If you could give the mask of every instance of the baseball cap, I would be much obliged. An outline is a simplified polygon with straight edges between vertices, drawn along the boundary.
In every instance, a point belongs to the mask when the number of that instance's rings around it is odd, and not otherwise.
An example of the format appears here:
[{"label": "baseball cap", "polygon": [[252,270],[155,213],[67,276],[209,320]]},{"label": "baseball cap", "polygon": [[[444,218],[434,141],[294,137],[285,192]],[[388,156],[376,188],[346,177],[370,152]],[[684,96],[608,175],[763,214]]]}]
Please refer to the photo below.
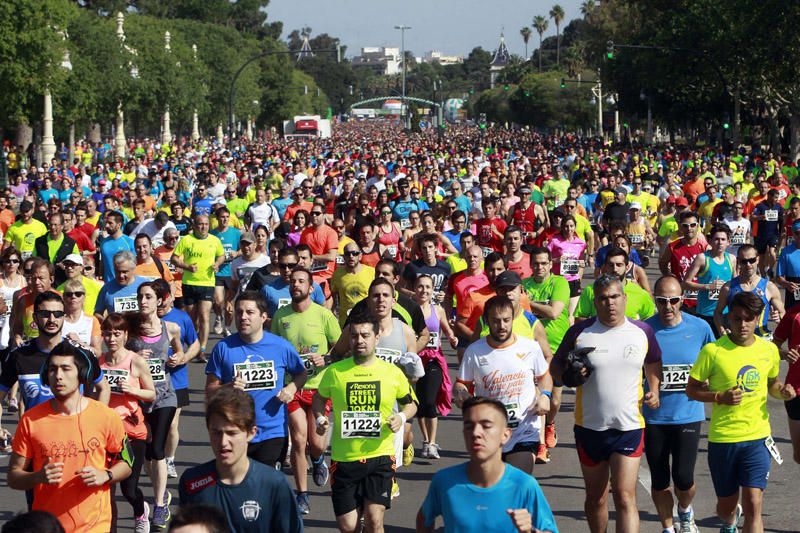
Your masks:
[{"label": "baseball cap", "polygon": [[685,197],[681,196],[676,199],[675,204],[676,206],[687,207],[689,204],[688,200]]},{"label": "baseball cap", "polygon": [[98,182],[98,185],[106,185],[107,183],[108,182],[104,179],[100,179]]},{"label": "baseball cap", "polygon": [[633,209],[641,211],[641,204],[638,202],[632,202],[629,207],[630,210],[634,210]]},{"label": "baseball cap", "polygon": [[624,187],[620,186],[615,189],[615,193],[618,194],[628,194],[628,190]]},{"label": "baseball cap", "polygon": [[528,194],[532,192],[530,186],[526,185],[524,185],[520,187],[519,192],[524,194]]},{"label": "baseball cap", "polygon": [[243,242],[247,242],[254,243],[257,241],[253,232],[247,231],[248,232],[243,232],[240,237],[240,243]]},{"label": "baseball cap", "polygon": [[504,287],[515,287],[521,284],[522,280],[517,272],[507,270],[498,275],[495,279],[494,286],[495,288]]},{"label": "baseball cap", "polygon": [[80,265],[83,265],[84,263],[82,256],[78,254],[68,254],[63,261],[65,263],[69,262]]}]

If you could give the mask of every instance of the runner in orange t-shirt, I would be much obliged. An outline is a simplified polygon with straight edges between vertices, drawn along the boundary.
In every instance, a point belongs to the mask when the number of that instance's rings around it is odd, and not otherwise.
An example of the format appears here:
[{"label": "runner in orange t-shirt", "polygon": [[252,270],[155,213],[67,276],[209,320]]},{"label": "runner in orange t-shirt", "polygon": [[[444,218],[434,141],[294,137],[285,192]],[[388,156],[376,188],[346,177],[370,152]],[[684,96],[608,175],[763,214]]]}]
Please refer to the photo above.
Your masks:
[{"label": "runner in orange t-shirt", "polygon": [[52,513],[66,530],[93,533],[106,533],[112,529],[112,504],[110,494],[110,484],[126,479],[131,472],[126,435],[122,421],[115,411],[92,399],[83,397],[80,386],[99,378],[101,371],[92,353],[70,341],[62,341],[52,350],[45,363],[43,372],[55,397],[30,409],[22,416],[12,443],[13,454],[9,463],[8,483],[11,488],[21,490],[34,490],[32,510],[42,510]]},{"label": "runner in orange t-shirt", "polygon": [[325,223],[325,209],[323,205],[315,204],[310,212],[311,218],[311,224],[303,230],[299,243],[308,245],[312,253],[312,268],[313,280],[322,287],[326,297],[326,303],[332,301],[328,280],[332,277],[335,267],[335,262],[338,251],[338,232]]}]

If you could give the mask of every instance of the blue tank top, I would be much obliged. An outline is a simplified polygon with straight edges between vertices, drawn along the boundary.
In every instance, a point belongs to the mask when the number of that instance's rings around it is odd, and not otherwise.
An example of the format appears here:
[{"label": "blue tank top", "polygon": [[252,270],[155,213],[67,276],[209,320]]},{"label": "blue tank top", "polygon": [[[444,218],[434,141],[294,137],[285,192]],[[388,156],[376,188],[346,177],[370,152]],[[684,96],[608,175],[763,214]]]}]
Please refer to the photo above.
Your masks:
[{"label": "blue tank top", "polygon": [[[764,337],[772,336],[767,327],[770,314],[770,304],[766,293],[768,280],[765,278],[761,278],[753,292],[763,300],[765,306],[758,320],[758,325],[754,334]],[[738,275],[737,277],[732,279],[726,303],[729,307],[734,296],[741,292],[749,292],[742,288]]]},{"label": "blue tank top", "polygon": [[[704,256],[705,264],[702,271],[698,274],[697,279],[698,283],[706,284],[711,283],[718,279],[724,282],[731,281],[733,274],[733,267],[731,254],[725,252],[722,264],[717,264],[711,257],[710,252],[704,252]],[[705,290],[701,290],[698,294],[696,313],[701,316],[713,316],[719,297],[719,290],[711,291]]]}]

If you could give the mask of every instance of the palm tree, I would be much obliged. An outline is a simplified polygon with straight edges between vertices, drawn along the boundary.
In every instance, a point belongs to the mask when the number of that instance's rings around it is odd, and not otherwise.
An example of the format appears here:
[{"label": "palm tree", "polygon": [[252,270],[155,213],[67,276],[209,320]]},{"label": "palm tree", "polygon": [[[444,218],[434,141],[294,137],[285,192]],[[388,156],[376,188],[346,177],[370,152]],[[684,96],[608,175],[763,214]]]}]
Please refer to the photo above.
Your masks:
[{"label": "palm tree", "polygon": [[590,17],[596,6],[595,0],[584,0],[581,5],[580,10],[582,15],[586,20]]},{"label": "palm tree", "polygon": [[547,32],[548,24],[548,19],[540,15],[538,15],[533,18],[533,25],[534,29],[538,32],[539,36],[539,73],[543,72],[542,71],[542,45],[543,35],[546,30]]},{"label": "palm tree", "polygon": [[560,25],[563,20],[565,16],[564,10],[560,5],[556,4],[551,9],[549,13],[550,18],[552,18],[556,27],[557,37],[557,67],[560,66]]},{"label": "palm tree", "polygon": [[528,43],[532,33],[531,29],[526,26],[519,31],[522,37],[525,45],[525,58],[527,62],[528,58]]}]

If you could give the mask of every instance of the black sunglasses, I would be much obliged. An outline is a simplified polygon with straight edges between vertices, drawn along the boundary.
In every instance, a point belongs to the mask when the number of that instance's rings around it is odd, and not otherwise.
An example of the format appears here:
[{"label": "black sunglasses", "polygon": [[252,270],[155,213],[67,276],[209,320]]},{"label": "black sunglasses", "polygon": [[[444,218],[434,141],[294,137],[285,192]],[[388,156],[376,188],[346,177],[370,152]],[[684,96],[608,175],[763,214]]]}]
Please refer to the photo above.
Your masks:
[{"label": "black sunglasses", "polygon": [[348,251],[344,252],[344,255],[351,257],[354,257],[359,255],[362,253],[359,251]]},{"label": "black sunglasses", "polygon": [[40,310],[35,313],[37,317],[43,319],[48,318],[51,316],[57,319],[64,317],[65,313],[63,310]]},{"label": "black sunglasses", "polygon": [[746,258],[748,259],[743,258],[739,259],[739,263],[742,264],[742,263],[749,264],[754,264],[758,261],[758,257],[755,257],[751,258]]},{"label": "black sunglasses", "polygon": [[279,268],[284,269],[291,269],[297,267],[298,263],[282,263],[284,264],[279,263]]},{"label": "black sunglasses", "polygon": [[85,292],[64,292],[64,297],[67,298],[75,297],[77,298],[81,297],[85,295]]}]

